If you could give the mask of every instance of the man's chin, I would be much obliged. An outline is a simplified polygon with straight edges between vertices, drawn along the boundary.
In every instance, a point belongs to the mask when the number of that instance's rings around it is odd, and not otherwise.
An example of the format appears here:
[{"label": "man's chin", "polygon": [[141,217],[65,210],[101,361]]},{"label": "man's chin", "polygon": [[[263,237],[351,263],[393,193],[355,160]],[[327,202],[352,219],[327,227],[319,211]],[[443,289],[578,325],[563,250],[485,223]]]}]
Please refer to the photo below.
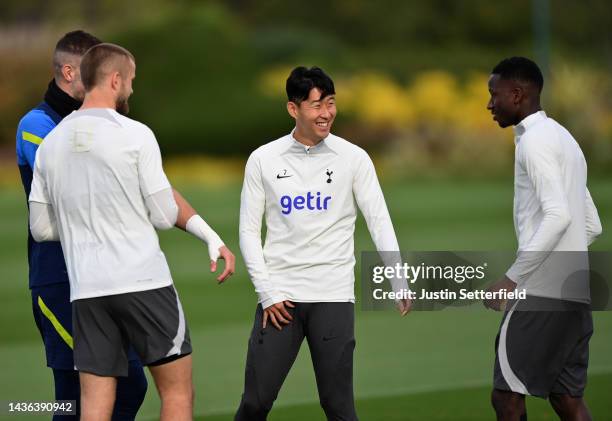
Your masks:
[{"label": "man's chin", "polygon": [[510,124],[507,123],[498,119],[497,117],[494,117],[494,121],[500,126],[498,127],[504,128],[508,127]]},{"label": "man's chin", "polygon": [[319,137],[324,138],[328,136],[330,132],[331,126],[325,127],[327,128],[322,128],[318,126],[316,128],[316,132]]},{"label": "man's chin", "polygon": [[129,114],[129,105],[127,102],[123,102],[116,105],[116,111],[120,114],[126,116]]}]

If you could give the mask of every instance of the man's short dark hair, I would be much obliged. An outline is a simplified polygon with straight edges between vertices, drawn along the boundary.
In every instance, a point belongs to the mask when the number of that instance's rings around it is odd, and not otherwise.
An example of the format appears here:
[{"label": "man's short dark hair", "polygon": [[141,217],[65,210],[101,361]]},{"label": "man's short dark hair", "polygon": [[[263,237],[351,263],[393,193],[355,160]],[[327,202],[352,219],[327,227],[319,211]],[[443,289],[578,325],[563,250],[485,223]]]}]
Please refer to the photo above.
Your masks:
[{"label": "man's short dark hair", "polygon": [[[89,49],[83,57],[80,67],[82,81],[86,91],[88,92],[99,83],[108,71],[117,70],[122,73],[126,66],[117,62],[123,60],[135,62],[134,56],[126,49],[117,45],[109,43],[102,43],[96,45]],[[116,65],[111,69],[108,68],[114,64]]]},{"label": "man's short dark hair", "polygon": [[87,50],[96,45],[101,43],[101,40],[93,35],[81,30],[77,30],[66,33],[57,43],[54,52],[53,59],[53,63],[56,74],[60,74],[62,66],[66,64],[67,56],[65,55],[83,56]]},{"label": "man's short dark hair", "polygon": [[317,87],[321,92],[321,99],[331,95],[335,94],[335,88],[332,80],[320,67],[312,67],[309,69],[303,66],[299,66],[292,71],[286,82],[286,90],[289,101],[298,104],[307,99],[311,90]]},{"label": "man's short dark hair", "polygon": [[491,73],[493,74],[497,74],[503,79],[510,80],[514,80],[522,82],[533,83],[538,89],[541,92],[544,82],[542,72],[534,61],[524,57],[511,57],[503,60],[494,67]]},{"label": "man's short dark hair", "polygon": [[81,30],[77,30],[66,33],[57,43],[54,51],[59,51],[82,56],[87,50],[93,46],[101,43],[102,41],[93,35]]}]

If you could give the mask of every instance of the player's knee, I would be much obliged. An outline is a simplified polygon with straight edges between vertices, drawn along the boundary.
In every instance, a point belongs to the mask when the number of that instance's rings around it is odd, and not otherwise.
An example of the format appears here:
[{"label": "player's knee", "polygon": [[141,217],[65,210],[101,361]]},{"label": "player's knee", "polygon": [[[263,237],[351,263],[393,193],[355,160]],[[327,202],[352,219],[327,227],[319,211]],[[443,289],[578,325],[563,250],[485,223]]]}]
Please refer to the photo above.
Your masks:
[{"label": "player's knee", "polygon": [[337,419],[348,420],[352,421],[357,419],[354,408],[355,407],[345,400],[341,399],[335,399],[328,397],[321,396],[320,400],[320,404],[324,411],[328,419],[332,419],[333,420]]},{"label": "player's knee", "polygon": [[161,395],[162,406],[166,407],[179,408],[193,408],[194,401],[195,397],[192,389],[188,390],[184,390],[181,392],[167,392]]},{"label": "player's knee", "polygon": [[181,376],[170,381],[166,380],[162,381],[158,380],[156,384],[161,399],[168,402],[173,401],[192,401],[194,394],[193,384],[190,378],[191,377]]},{"label": "player's knee", "polygon": [[265,420],[268,412],[264,407],[257,402],[243,402],[240,407],[238,412],[235,418],[235,421],[258,420]]},{"label": "player's knee", "polygon": [[238,412],[235,417],[235,421],[250,420],[248,421],[265,420],[272,407],[274,399],[266,399],[263,395],[264,400],[257,398],[251,398],[243,396]]},{"label": "player's knee", "polygon": [[171,400],[178,400],[193,401],[195,396],[193,386],[190,384],[186,384],[179,387],[173,387],[163,388],[159,390],[162,399]]}]

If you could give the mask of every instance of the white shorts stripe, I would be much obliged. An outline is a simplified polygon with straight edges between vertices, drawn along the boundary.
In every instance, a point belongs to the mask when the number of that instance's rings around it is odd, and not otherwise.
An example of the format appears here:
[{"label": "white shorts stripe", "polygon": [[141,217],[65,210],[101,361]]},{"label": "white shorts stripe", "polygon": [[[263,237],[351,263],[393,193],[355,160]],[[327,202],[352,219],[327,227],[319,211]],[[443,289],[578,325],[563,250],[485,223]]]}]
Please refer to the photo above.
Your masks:
[{"label": "white shorts stripe", "polygon": [[508,313],[501,328],[497,354],[499,360],[501,371],[505,381],[513,392],[525,395],[529,395],[528,390],[515,374],[510,366],[507,354],[506,339],[509,322],[515,308],[519,302],[519,300],[517,300]]},{"label": "white shorts stripe", "polygon": [[178,311],[179,318],[179,322],[176,336],[173,340],[173,346],[170,350],[165,356],[168,357],[174,355],[180,355],[181,351],[182,345],[185,339],[185,322],[184,315],[181,303],[177,292],[174,286],[173,287],[176,296]]}]

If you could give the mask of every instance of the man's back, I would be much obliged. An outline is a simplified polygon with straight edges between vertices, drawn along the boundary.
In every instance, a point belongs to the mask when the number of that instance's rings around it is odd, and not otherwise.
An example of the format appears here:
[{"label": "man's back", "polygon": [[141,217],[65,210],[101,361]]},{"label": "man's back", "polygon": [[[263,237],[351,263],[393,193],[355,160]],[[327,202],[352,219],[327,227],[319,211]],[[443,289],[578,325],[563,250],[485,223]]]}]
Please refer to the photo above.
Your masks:
[{"label": "man's back", "polygon": [[[31,201],[42,195],[54,208],[63,245],[71,283],[71,300],[159,288],[172,284],[171,276],[154,228],[149,219],[144,197],[171,187],[162,169],[159,149],[153,133],[144,125],[121,115],[111,109],[88,109],[75,112],[64,119],[47,137],[39,152],[35,170],[38,174],[32,187]],[[40,186],[36,185],[37,177],[41,180]]]}]

